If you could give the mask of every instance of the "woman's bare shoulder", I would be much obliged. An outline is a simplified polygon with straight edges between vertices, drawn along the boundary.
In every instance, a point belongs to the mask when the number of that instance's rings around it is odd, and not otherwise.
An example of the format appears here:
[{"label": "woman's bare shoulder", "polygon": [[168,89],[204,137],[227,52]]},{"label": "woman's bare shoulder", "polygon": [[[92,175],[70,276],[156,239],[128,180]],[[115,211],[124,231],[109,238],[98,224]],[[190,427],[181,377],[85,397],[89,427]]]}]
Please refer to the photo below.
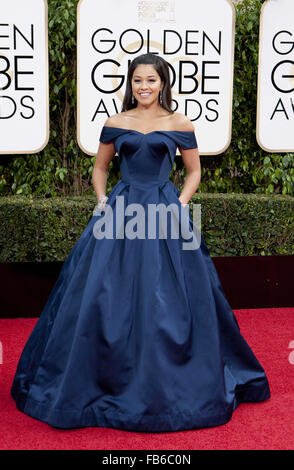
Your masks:
[{"label": "woman's bare shoulder", "polygon": [[124,125],[126,122],[126,118],[127,118],[129,114],[126,110],[126,112],[122,112],[115,114],[111,116],[106,120],[104,124],[105,126],[114,127],[124,127]]},{"label": "woman's bare shoulder", "polygon": [[194,132],[195,130],[194,126],[190,119],[184,114],[182,113],[174,112],[173,115],[173,121],[175,128],[176,129],[180,131],[190,131]]},{"label": "woman's bare shoulder", "polygon": [[104,125],[110,127],[117,127],[115,126],[119,125],[120,121],[118,114],[116,114],[111,116],[105,121]]}]

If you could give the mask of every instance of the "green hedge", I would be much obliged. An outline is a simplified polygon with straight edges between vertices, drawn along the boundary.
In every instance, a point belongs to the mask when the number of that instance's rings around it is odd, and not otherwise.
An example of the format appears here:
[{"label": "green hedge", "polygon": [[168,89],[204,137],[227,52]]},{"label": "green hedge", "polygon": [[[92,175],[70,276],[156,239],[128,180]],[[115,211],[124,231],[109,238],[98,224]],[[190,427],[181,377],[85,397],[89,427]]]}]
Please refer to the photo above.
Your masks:
[{"label": "green hedge", "polygon": [[[208,194],[201,193],[194,196],[193,202],[201,203],[202,231],[211,255],[216,256],[283,255],[294,254],[294,198],[289,196],[252,195]],[[64,261],[90,220],[96,200],[94,196],[63,198],[58,197],[47,199],[17,196],[0,198],[0,223],[2,228],[0,236],[0,262],[57,261]]]},{"label": "green hedge", "polygon": [[[77,125],[76,104],[76,8],[79,0],[48,0],[50,107],[50,139],[46,148],[40,153],[31,155],[12,155],[0,156],[0,195],[31,194],[43,197],[89,195],[93,194],[91,179],[95,158],[84,154],[77,145],[76,132]],[[256,103],[258,60],[259,20],[260,10],[263,0],[242,0],[236,7],[236,26],[234,72],[232,139],[230,146],[223,155],[201,157],[202,177],[198,193],[228,193],[285,194],[294,195],[294,153],[270,154],[261,149],[256,142]],[[174,164],[171,178],[181,190],[186,170],[182,166],[178,158]],[[117,182],[120,176],[111,163],[107,191]],[[197,120],[194,125],[197,131]]]}]

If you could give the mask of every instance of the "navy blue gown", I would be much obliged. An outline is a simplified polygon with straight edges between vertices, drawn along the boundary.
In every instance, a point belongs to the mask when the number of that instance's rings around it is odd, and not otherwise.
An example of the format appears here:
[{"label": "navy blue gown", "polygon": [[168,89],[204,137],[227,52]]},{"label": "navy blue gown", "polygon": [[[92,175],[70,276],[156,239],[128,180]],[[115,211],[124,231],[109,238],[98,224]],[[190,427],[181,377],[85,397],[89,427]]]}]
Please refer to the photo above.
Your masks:
[{"label": "navy blue gown", "polygon": [[[56,428],[92,427],[96,426],[135,431],[158,432],[184,430],[221,425],[230,420],[235,409],[241,402],[262,402],[270,397],[269,385],[264,370],[240,332],[237,321],[227,301],[221,284],[202,235],[200,248],[184,251],[181,237],[177,239],[170,236],[150,238],[105,237],[99,239],[94,234],[95,223],[106,213],[102,212],[94,215],[66,259],[45,306],[22,352],[10,391],[19,410]],[[169,178],[177,148],[197,148],[195,133],[191,131],[154,131],[146,134],[133,130],[104,126],[100,136],[102,142],[113,141],[118,155],[122,178],[109,193],[107,202],[115,214],[119,195],[126,205],[139,202],[145,208],[148,203],[169,205],[174,202],[180,209],[179,192]],[[125,214],[124,225],[131,219]]]}]

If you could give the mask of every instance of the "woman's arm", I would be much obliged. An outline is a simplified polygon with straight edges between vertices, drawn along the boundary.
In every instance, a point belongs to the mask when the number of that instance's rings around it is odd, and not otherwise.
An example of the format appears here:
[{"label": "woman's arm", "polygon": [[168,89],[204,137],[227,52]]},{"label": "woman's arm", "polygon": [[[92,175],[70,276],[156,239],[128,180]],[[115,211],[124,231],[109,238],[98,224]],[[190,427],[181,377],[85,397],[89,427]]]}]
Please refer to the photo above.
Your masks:
[{"label": "woman's arm", "polygon": [[[201,169],[200,158],[198,148],[188,149],[184,149],[179,147],[180,152],[182,156],[183,162],[186,169],[186,176],[183,188],[179,197],[179,199],[184,206],[187,204],[195,193],[199,185],[201,178]],[[178,121],[177,125],[180,130],[185,131],[191,132],[195,132],[194,126],[188,117],[178,112],[176,118],[177,116]]]},{"label": "woman's arm", "polygon": [[[101,196],[106,194],[106,190],[107,176],[109,165],[116,152],[113,142],[106,143],[100,142],[96,157],[95,163],[92,175],[92,182],[98,201]],[[106,199],[103,206],[106,202]]]},{"label": "woman's arm", "polygon": [[180,149],[180,150],[186,171],[186,176],[183,188],[179,197],[179,199],[184,206],[189,202],[191,198],[195,193],[199,185],[201,178],[201,169],[199,153],[198,148],[192,149]]}]

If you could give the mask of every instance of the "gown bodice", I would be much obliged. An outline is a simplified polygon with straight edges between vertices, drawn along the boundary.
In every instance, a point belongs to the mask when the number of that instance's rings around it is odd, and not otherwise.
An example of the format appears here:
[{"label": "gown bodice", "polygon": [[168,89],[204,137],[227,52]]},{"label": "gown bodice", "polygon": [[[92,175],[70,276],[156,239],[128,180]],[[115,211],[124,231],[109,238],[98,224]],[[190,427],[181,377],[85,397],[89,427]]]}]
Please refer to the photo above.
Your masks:
[{"label": "gown bodice", "polygon": [[101,132],[100,141],[105,143],[113,141],[116,151],[117,151],[122,179],[126,182],[133,182],[145,184],[168,181],[176,153],[177,146],[184,149],[197,148],[197,143],[194,131],[178,131],[156,130],[145,134],[135,130],[104,126]]}]

